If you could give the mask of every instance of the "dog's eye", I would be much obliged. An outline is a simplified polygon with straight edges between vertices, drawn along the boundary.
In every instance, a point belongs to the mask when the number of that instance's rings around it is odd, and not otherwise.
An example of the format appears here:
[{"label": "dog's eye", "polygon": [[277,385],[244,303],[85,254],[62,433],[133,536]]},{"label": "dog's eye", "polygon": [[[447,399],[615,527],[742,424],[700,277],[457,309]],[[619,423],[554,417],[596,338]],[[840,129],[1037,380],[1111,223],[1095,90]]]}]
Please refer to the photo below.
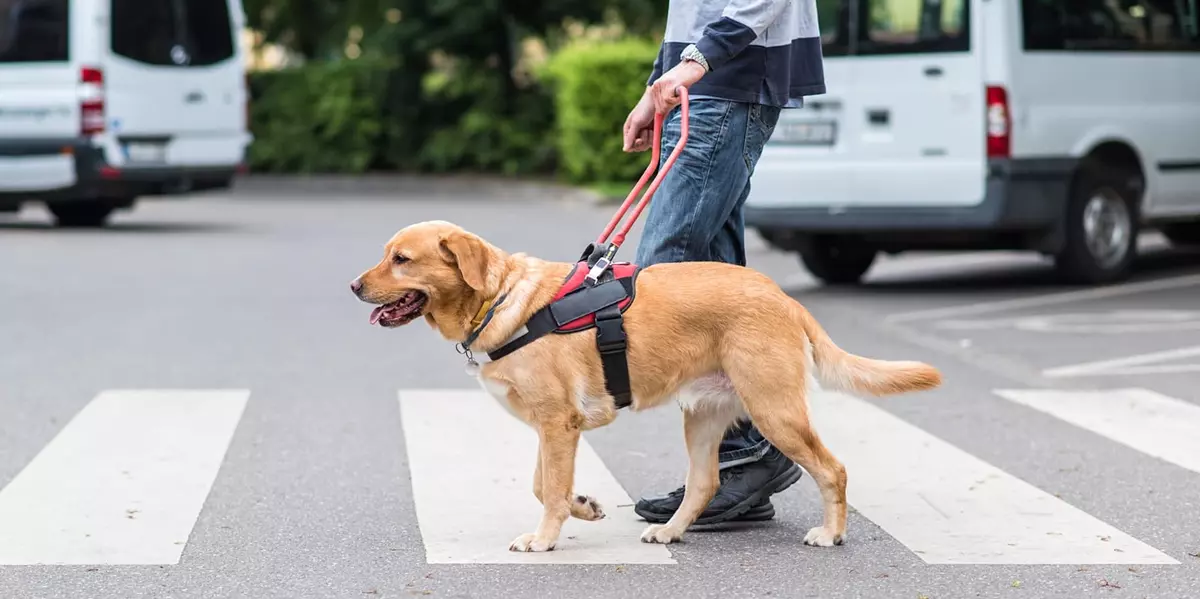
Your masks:
[{"label": "dog's eye", "polygon": [[398,265],[403,264],[409,261],[410,259],[400,254],[395,254],[393,257],[393,262]]}]

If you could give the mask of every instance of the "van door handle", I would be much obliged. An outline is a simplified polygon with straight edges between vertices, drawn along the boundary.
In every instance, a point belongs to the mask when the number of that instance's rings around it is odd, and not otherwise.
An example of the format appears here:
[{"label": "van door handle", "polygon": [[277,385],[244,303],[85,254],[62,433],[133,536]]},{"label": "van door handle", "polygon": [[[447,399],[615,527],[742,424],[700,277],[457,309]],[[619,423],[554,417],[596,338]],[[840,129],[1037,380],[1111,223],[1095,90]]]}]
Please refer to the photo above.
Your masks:
[{"label": "van door handle", "polygon": [[185,95],[184,99],[186,103],[193,104],[200,103],[204,101],[204,96],[202,92],[198,91],[194,91]]},{"label": "van door handle", "polygon": [[840,110],[841,106],[840,101],[805,100],[804,106],[819,111],[824,109],[835,110]]},{"label": "van door handle", "polygon": [[943,69],[939,66],[929,66],[924,69],[924,74],[928,77],[934,78],[939,77],[943,75]]},{"label": "van door handle", "polygon": [[866,111],[869,123],[873,125],[882,125],[886,126],[889,122],[890,118],[890,112],[885,109],[874,109]]}]

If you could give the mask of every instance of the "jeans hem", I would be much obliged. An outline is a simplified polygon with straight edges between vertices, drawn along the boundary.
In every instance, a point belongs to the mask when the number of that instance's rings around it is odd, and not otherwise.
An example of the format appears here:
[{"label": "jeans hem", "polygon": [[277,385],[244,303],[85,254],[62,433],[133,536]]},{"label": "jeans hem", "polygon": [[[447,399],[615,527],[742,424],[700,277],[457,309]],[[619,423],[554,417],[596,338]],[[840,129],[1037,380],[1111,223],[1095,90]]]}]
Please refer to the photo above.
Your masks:
[{"label": "jeans hem", "polygon": [[736,466],[743,465],[759,461],[763,458],[771,446],[768,440],[763,439],[751,447],[726,453],[719,454],[718,459],[718,469],[725,469]]}]

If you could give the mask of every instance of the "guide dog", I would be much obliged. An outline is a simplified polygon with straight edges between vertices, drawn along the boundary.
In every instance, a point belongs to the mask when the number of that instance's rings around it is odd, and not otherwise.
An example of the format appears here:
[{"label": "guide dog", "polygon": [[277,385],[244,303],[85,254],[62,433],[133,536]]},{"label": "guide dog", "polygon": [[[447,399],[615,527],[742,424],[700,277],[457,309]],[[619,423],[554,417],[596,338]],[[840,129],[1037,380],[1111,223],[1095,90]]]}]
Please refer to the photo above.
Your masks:
[{"label": "guide dog", "polygon": [[[640,540],[663,544],[677,541],[707,506],[718,488],[718,447],[724,433],[738,418],[748,417],[771,443],[808,472],[820,489],[824,511],[823,524],[806,532],[804,544],[825,547],[843,543],[846,527],[846,468],[826,449],[810,422],[806,394],[811,377],[828,389],[878,396],[932,389],[942,384],[939,370],[917,361],[884,361],[853,355],[838,347],[811,314],[768,277],[750,268],[715,262],[658,263],[643,269],[636,280],[636,298],[624,314],[633,411],[647,410],[674,399],[682,409],[689,464],[683,503],[667,523],[647,526]],[[552,300],[575,264],[543,260],[523,253],[510,254],[452,223],[431,220],[403,228],[386,243],[382,260],[353,280],[350,288],[360,300],[375,305],[369,322],[395,328],[422,318],[447,340],[460,343],[474,336],[473,349],[481,353],[505,344],[536,312]],[[591,521],[605,517],[596,499],[573,491],[576,449],[582,431],[609,425],[618,415],[613,396],[607,393],[593,330],[571,334],[547,335],[501,359],[483,364],[475,371],[483,387],[510,412],[538,432],[540,457],[534,466],[533,493],[545,509],[536,531],[517,537],[509,546],[512,551],[546,551],[554,549],[567,516]]]}]

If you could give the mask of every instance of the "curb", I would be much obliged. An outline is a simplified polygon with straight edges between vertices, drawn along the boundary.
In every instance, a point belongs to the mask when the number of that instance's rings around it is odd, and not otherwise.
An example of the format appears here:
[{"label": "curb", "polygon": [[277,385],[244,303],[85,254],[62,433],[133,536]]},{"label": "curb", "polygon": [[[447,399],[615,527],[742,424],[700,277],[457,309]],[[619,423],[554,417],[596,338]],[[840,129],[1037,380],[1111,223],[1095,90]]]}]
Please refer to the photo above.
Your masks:
[{"label": "curb", "polygon": [[403,196],[468,197],[475,195],[507,199],[555,199],[596,204],[605,202],[606,198],[591,190],[544,180],[467,175],[441,176],[376,174],[356,175],[302,175],[288,176],[261,174],[240,175],[234,182],[233,191],[238,192],[269,195],[318,195],[343,193],[360,195],[389,196],[402,200]]}]

